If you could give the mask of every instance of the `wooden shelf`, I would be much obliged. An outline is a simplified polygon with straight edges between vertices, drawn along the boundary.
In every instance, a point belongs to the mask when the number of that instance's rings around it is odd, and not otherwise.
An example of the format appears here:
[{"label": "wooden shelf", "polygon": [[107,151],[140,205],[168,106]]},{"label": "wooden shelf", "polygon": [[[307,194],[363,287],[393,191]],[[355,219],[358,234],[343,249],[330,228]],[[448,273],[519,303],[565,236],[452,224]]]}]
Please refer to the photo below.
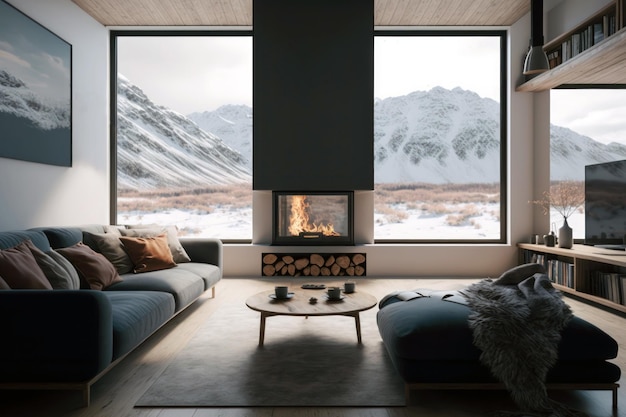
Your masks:
[{"label": "wooden shelf", "polygon": [[619,251],[607,249],[596,248],[592,246],[580,245],[575,245],[570,249],[525,243],[518,243],[520,264],[525,262],[525,251],[530,251],[539,254],[545,254],[554,259],[564,260],[573,264],[574,268],[573,286],[571,287],[555,283],[554,286],[563,292],[568,293],[619,312],[626,313],[626,305],[619,304],[598,296],[589,293],[591,277],[592,271],[601,270],[608,272],[614,272],[621,268],[626,268],[626,251]]},{"label": "wooden shelf", "polygon": [[[589,16],[577,26],[546,43],[543,48],[552,58],[554,53],[560,56],[555,58],[560,62],[562,56],[566,60],[548,71],[540,74],[528,80],[517,87],[515,91],[524,92],[532,92],[549,90],[564,85],[601,85],[626,84],[626,30],[625,26],[626,14],[626,0],[614,0],[595,13]],[[589,39],[584,36],[581,40],[576,36],[600,24],[604,32],[604,39],[579,53],[561,51],[561,46],[565,42],[571,42],[571,48],[578,50],[574,46],[576,41],[584,48],[584,40]],[[576,55],[567,60],[564,56],[572,53]],[[590,37],[588,42],[594,42]]]},{"label": "wooden shelf", "polygon": [[622,28],[618,32],[549,71],[542,73],[517,87],[515,91],[524,92],[545,91],[566,84],[626,84],[626,28]]}]

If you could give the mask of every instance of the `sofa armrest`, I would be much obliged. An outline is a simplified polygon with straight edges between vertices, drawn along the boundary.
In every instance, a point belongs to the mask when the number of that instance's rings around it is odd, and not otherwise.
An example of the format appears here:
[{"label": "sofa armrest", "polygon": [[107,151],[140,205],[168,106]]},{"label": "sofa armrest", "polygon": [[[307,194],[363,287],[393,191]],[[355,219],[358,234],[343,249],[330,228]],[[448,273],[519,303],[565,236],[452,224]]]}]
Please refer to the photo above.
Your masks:
[{"label": "sofa armrest", "polygon": [[222,241],[216,238],[204,238],[184,237],[180,237],[179,240],[187,253],[193,262],[207,263],[218,266],[223,273],[223,245]]},{"label": "sofa armrest", "polygon": [[85,290],[5,290],[0,292],[1,341],[0,346],[0,382],[77,382],[86,381],[94,377],[109,365],[112,359],[112,340],[113,334],[111,302],[101,291]]}]

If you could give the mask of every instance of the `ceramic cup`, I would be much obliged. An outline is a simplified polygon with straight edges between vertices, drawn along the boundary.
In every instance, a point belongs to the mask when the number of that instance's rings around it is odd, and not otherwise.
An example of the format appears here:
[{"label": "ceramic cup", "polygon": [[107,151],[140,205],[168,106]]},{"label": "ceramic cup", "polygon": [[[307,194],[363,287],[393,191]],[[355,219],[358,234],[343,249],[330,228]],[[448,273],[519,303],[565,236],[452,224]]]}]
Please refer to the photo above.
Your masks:
[{"label": "ceramic cup", "polygon": [[288,297],[288,287],[286,286],[276,286],[275,289],[275,297],[280,299],[284,299]]},{"label": "ceramic cup", "polygon": [[345,282],[344,285],[344,292],[347,293],[351,293],[355,292],[355,282]]},{"label": "ceramic cup", "polygon": [[330,300],[337,300],[341,299],[341,288],[339,287],[328,287],[327,293]]}]

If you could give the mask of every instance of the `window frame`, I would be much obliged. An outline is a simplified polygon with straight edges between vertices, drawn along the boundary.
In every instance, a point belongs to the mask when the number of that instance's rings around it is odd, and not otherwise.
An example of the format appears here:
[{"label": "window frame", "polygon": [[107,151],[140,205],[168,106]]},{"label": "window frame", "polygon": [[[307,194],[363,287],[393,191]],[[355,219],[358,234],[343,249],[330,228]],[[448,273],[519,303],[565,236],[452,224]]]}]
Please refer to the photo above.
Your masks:
[{"label": "window frame", "polygon": [[[110,117],[110,145],[109,149],[110,163],[110,191],[109,196],[110,206],[109,211],[110,213],[109,218],[110,224],[117,224],[117,151],[117,85],[118,81],[117,48],[117,40],[121,37],[185,37],[244,36],[252,38],[253,32],[250,28],[242,29],[188,30],[110,30],[109,41],[110,71],[109,93],[110,99],[109,107]],[[252,240],[252,234],[250,239],[221,239],[225,243],[250,243]]]},{"label": "window frame", "polygon": [[452,37],[485,36],[500,37],[500,43],[500,175],[500,239],[442,239],[438,240],[428,239],[374,239],[374,244],[499,244],[506,244],[508,240],[508,110],[508,74],[509,70],[508,59],[508,31],[501,29],[479,29],[475,30],[467,29],[456,30],[450,29],[435,30],[403,29],[385,29],[375,28],[373,37],[382,36],[388,37],[395,36],[407,37],[412,36]]}]

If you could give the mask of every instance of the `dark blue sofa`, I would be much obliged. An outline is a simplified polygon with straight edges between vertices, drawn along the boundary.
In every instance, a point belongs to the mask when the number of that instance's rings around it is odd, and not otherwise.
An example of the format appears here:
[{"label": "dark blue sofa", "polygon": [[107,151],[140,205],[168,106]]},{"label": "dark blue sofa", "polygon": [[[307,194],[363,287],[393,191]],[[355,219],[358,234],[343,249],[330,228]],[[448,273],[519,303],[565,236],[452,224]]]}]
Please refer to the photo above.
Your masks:
[{"label": "dark blue sofa", "polygon": [[[89,404],[90,386],[113,366],[167,322],[210,289],[215,297],[215,286],[222,277],[222,244],[220,240],[208,238],[180,238],[180,242],[191,260],[171,268],[137,274],[129,273],[120,275],[123,280],[102,290],[84,289],[56,289],[52,290],[14,289],[0,291],[0,316],[2,320],[2,341],[0,345],[0,389],[78,389],[83,392],[85,404]],[[29,238],[42,252],[71,246],[84,239],[84,232],[105,233],[105,225],[88,225],[77,227],[37,228],[28,230],[0,232],[0,249],[10,248]]]}]

